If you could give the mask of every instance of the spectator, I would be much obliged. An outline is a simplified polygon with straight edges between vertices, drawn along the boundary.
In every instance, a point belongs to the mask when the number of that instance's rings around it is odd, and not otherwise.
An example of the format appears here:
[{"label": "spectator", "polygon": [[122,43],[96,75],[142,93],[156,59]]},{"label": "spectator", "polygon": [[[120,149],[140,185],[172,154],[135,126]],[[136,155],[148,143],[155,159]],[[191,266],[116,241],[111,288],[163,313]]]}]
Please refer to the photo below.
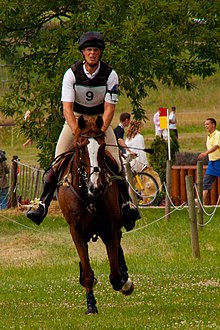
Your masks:
[{"label": "spectator", "polygon": [[7,208],[8,200],[8,189],[9,187],[8,180],[7,176],[9,172],[9,165],[7,165],[6,161],[7,159],[4,151],[0,150],[0,209],[5,209]]},{"label": "spectator", "polygon": [[120,122],[116,127],[114,130],[114,131],[116,138],[121,150],[122,156],[126,154],[127,147],[124,141],[125,128],[129,126],[131,120],[131,116],[129,113],[125,112],[123,113],[121,113],[119,118]]},{"label": "spectator", "polygon": [[[149,166],[146,154],[146,152],[140,149],[145,149],[145,144],[143,135],[141,135],[141,131],[144,125],[142,121],[138,120],[133,120],[132,122],[131,120],[126,136],[125,143],[129,148],[132,152],[136,154],[136,157],[130,162],[132,169],[136,171],[136,172],[140,172],[145,168]],[[133,148],[138,148],[136,149],[131,149]]]},{"label": "spectator", "polygon": [[198,159],[202,159],[206,157],[208,155],[209,160],[207,169],[206,170],[205,175],[203,179],[203,202],[205,202],[208,192],[212,187],[212,183],[214,182],[215,178],[220,177],[220,133],[216,128],[216,124],[217,126],[216,120],[213,118],[207,118],[205,122],[205,128],[208,134],[206,143],[207,151],[203,152],[199,154]]},{"label": "spectator", "polygon": [[169,115],[169,127],[170,131],[173,131],[176,136],[177,139],[178,137],[178,132],[176,124],[176,114],[175,116],[176,111],[176,107],[174,106],[172,106],[171,111]]},{"label": "spectator", "polygon": [[158,110],[154,115],[153,120],[155,127],[155,136],[159,136],[164,138],[164,140],[167,140],[168,136],[168,133],[166,129],[161,129],[160,124],[160,114],[161,112],[159,108]]}]

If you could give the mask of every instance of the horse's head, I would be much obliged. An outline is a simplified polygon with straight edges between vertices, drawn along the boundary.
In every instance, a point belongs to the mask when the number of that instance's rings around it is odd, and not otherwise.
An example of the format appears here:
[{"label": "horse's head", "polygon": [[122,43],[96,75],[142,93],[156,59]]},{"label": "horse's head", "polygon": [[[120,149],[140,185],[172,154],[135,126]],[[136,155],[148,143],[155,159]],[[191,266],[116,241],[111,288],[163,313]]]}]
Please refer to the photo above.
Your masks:
[{"label": "horse's head", "polygon": [[96,118],[92,118],[86,119],[81,115],[78,120],[78,127],[75,136],[75,144],[77,156],[77,163],[79,175],[80,175],[87,187],[87,192],[90,197],[97,197],[101,195],[105,187],[105,175],[104,171],[105,149],[105,134],[101,129],[103,125],[103,120],[101,116],[97,116]]}]

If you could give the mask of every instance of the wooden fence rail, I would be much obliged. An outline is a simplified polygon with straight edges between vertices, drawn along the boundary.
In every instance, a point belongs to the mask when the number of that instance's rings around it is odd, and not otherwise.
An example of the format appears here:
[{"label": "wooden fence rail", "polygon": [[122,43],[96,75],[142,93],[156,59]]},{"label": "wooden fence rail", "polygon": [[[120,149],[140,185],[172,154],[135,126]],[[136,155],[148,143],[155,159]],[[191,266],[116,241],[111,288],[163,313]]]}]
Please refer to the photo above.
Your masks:
[{"label": "wooden fence rail", "polygon": [[17,206],[17,202],[29,203],[30,201],[40,197],[43,187],[43,176],[44,172],[41,168],[26,165],[19,162],[17,156],[13,156],[10,174],[9,178],[10,194],[10,203],[12,207]]},{"label": "wooden fence rail", "polygon": [[[172,168],[171,172],[172,176],[172,185],[171,194],[173,202],[176,206],[178,206],[185,202],[187,202],[187,198],[186,185],[185,177],[191,175],[193,179],[193,183],[197,183],[197,166],[195,165],[189,165],[191,166],[185,165],[173,165]],[[206,205],[216,205],[220,191],[220,178],[219,178],[214,181],[214,182],[210,191],[207,200],[203,202]],[[205,169],[206,171],[207,166],[203,166],[203,176],[205,173]]]},{"label": "wooden fence rail", "polygon": [[[30,166],[23,164],[19,163],[17,156],[14,156],[12,162],[9,178],[10,192],[11,206],[16,206],[18,198],[22,202],[26,201],[30,201],[40,197],[43,187],[43,175],[44,171],[37,167]],[[197,166],[193,165],[187,166],[189,165],[173,165],[171,171],[172,178],[171,191],[171,197],[173,201],[174,205],[178,206],[187,201],[186,181],[185,177],[191,175],[193,180],[193,183],[197,183]],[[209,193],[207,201],[205,201],[205,205],[216,205],[218,198],[220,194],[220,177],[214,181],[211,191]],[[208,166],[203,166],[203,176],[207,167]]]}]

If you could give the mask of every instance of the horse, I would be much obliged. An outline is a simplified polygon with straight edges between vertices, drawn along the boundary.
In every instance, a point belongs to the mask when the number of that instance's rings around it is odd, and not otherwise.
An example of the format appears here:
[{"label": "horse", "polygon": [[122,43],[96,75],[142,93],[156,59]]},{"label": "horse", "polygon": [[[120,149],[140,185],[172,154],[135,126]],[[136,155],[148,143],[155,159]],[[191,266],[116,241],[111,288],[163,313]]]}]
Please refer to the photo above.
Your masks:
[{"label": "horse", "polygon": [[73,152],[64,169],[60,174],[57,196],[61,210],[69,226],[71,235],[79,257],[80,274],[79,279],[81,285],[85,288],[87,307],[86,314],[97,314],[98,310],[96,304],[96,300],[93,291],[95,285],[97,281],[95,277],[89,261],[88,244],[89,240],[96,241],[99,236],[105,245],[109,262],[110,270],[109,280],[114,290],[122,292],[125,295],[130,295],[134,289],[134,285],[128,274],[128,270],[121,244],[123,221],[119,199],[119,191],[116,173],[117,165],[110,153],[106,150],[105,135],[101,129],[103,125],[103,120],[101,116],[88,119],[81,116],[78,119],[78,125],[73,142]]}]

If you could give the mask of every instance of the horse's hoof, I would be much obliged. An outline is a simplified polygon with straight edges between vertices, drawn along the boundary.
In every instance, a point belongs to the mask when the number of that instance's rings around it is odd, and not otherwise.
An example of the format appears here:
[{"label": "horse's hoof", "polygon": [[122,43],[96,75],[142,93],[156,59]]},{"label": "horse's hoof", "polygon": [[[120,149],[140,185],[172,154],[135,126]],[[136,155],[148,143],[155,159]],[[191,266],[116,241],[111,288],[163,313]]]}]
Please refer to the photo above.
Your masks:
[{"label": "horse's hoof", "polygon": [[95,287],[98,281],[97,278],[94,277],[93,285],[93,289]]},{"label": "horse's hoof", "polygon": [[132,293],[134,290],[134,286],[133,282],[129,279],[127,281],[123,286],[121,290],[122,294],[127,296],[132,294]]},{"label": "horse's hoof", "polygon": [[96,306],[92,307],[91,307],[84,313],[87,315],[98,314],[98,310]]}]

